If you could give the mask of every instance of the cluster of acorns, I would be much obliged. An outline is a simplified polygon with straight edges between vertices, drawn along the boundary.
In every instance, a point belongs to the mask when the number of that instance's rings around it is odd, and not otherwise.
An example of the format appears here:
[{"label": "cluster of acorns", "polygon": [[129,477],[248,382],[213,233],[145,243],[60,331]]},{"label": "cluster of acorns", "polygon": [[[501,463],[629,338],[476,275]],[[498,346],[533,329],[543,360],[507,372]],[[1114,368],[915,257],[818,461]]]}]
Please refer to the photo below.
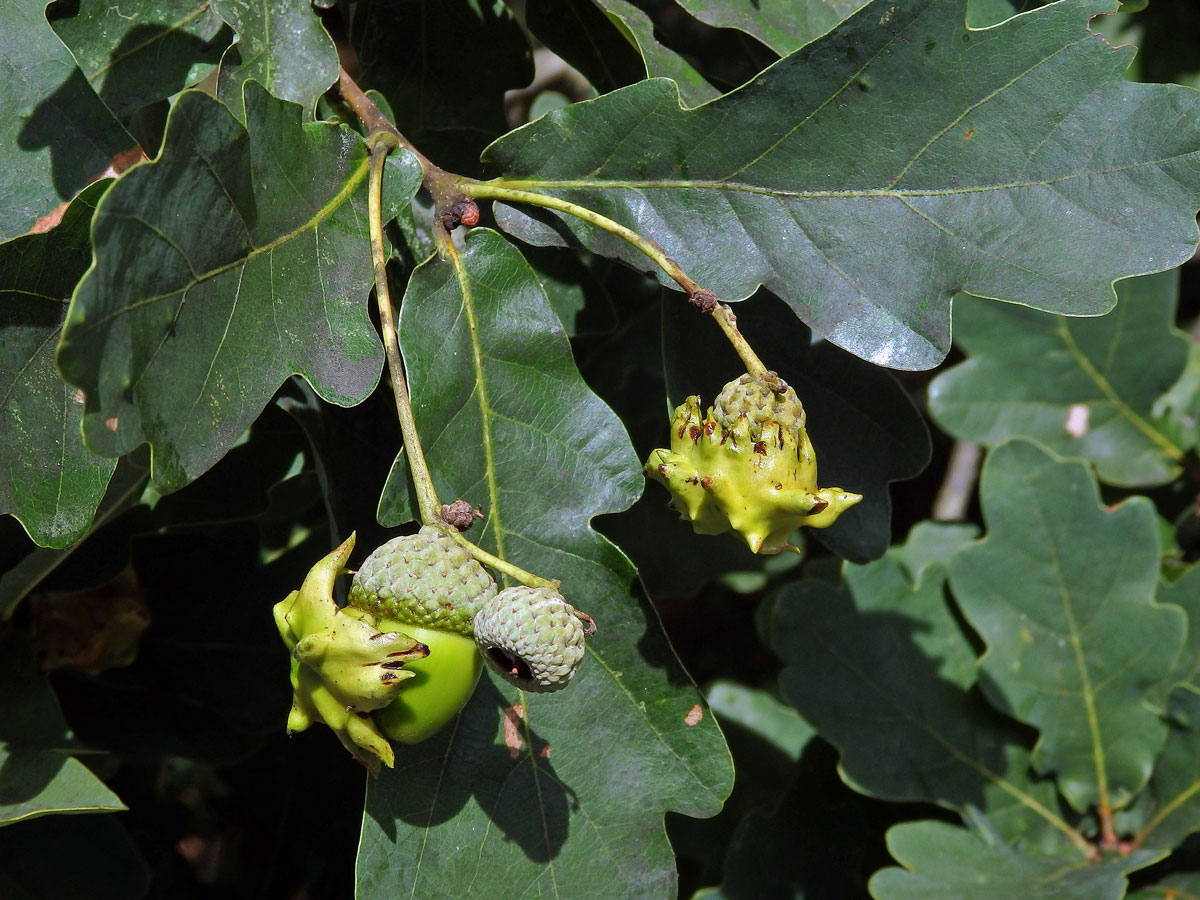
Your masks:
[{"label": "cluster of acorns", "polygon": [[[473,693],[484,662],[507,681],[528,692],[554,692],[568,685],[583,659],[585,638],[596,630],[590,617],[574,609],[558,592],[545,588],[515,587],[499,591],[491,575],[464,547],[440,529],[426,525],[417,534],[396,538],[373,551],[356,574],[344,609],[332,598],[333,584],[353,549],[354,535],[311,569],[302,587],[274,607],[276,624],[292,655],[291,674],[294,698],[287,729],[294,733],[322,721],[335,731],[346,748],[373,771],[394,762],[389,740],[412,744],[433,735],[456,716]],[[794,391],[772,371],[756,376],[747,374],[727,384],[705,416],[700,416],[699,397],[690,397],[674,412],[671,448],[652,451],[643,471],[669,489],[673,505],[702,535],[735,531],[755,554],[793,549],[788,537],[798,526],[827,527],[862,497],[838,488],[818,488],[815,452],[807,434],[805,411]]]},{"label": "cluster of acorns", "polygon": [[388,740],[411,744],[426,739],[454,719],[473,693],[484,662],[510,683],[529,692],[557,692],[569,683],[583,659],[585,638],[595,630],[591,619],[549,588],[514,587],[499,591],[490,573],[451,537],[436,527],[424,526],[418,533],[393,539],[372,552],[355,575],[346,607],[339,608],[331,593],[354,547],[354,535],[311,569],[303,585],[274,607],[275,622],[292,656],[293,705],[288,720],[288,732],[302,731],[315,723],[327,723],[351,753],[373,771],[393,764],[394,754]]}]

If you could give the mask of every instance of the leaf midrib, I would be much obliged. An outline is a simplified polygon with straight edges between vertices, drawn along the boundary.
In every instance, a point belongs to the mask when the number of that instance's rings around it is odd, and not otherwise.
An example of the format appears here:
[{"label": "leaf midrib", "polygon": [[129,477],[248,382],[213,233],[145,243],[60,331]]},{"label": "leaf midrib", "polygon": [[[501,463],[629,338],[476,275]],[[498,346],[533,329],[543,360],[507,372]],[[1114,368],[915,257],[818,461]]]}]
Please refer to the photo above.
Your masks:
[{"label": "leaf midrib", "polygon": [[1171,459],[1177,462],[1183,462],[1184,452],[1156,429],[1118,394],[1107,377],[1095,365],[1078,345],[1064,318],[1059,317],[1056,326],[1056,332],[1071,357],[1119,413]]},{"label": "leaf midrib", "polygon": [[638,190],[691,190],[700,189],[760,194],[778,198],[809,199],[914,198],[964,195],[1050,186],[1078,179],[1124,173],[1200,156],[1200,151],[1192,151],[1118,165],[1078,171],[1043,179],[1012,180],[1005,182],[948,188],[871,188],[836,190],[792,190],[721,180],[575,179],[539,179],[497,178],[483,183],[493,186],[525,190],[621,189]]},{"label": "leaf midrib", "polygon": [[[194,276],[188,283],[165,293],[140,299],[113,311],[93,321],[73,322],[71,330],[74,336],[85,334],[118,317],[141,307],[186,293],[202,283],[246,264],[264,253],[268,253],[313,230],[323,221],[342,207],[367,174],[369,162],[365,156],[356,170],[350,173],[339,191],[314,213],[311,218],[296,228],[264,244],[254,247],[230,262]],[[80,284],[80,289],[94,276],[95,268]],[[182,254],[190,269],[191,265],[186,254]]]}]

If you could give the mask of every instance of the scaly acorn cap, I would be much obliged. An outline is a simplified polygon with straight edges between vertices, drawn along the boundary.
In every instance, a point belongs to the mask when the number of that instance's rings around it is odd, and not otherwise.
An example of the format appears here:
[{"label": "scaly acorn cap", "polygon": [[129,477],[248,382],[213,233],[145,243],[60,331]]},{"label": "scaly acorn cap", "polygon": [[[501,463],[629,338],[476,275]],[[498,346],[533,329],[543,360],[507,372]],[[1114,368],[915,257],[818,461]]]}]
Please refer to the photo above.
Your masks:
[{"label": "scaly acorn cap", "polygon": [[436,527],[424,526],[415,534],[395,538],[380,546],[367,557],[355,575],[348,597],[349,606],[369,612],[379,618],[472,637],[473,619],[481,607],[496,594],[497,589],[493,578],[462,546]]},{"label": "scaly acorn cap", "polygon": [[701,534],[737,533],[754,553],[773,553],[794,548],[787,538],[798,526],[827,527],[862,497],[836,487],[818,488],[816,455],[806,431],[805,411],[794,391],[772,371],[758,377],[746,374],[727,384],[705,416],[701,416],[698,397],[689,397],[675,411],[671,424],[671,448],[653,450],[643,469],[646,476],[663,484],[671,494],[673,507]]},{"label": "scaly acorn cap", "polygon": [[[762,440],[763,432],[772,424],[777,425],[779,435],[788,435],[797,442],[806,423],[806,413],[795,391],[774,373],[769,373],[761,379],[746,374],[726,384],[714,402],[710,415],[724,431],[731,434],[747,433],[753,441]],[[738,428],[744,423],[746,428]]]},{"label": "scaly acorn cap", "polygon": [[474,619],[475,640],[487,664],[503,678],[521,689],[533,692],[553,692],[566,687],[579,667],[585,652],[585,637],[594,632],[595,627],[590,618],[574,609],[560,594],[550,589],[519,586],[501,591],[487,602]]}]

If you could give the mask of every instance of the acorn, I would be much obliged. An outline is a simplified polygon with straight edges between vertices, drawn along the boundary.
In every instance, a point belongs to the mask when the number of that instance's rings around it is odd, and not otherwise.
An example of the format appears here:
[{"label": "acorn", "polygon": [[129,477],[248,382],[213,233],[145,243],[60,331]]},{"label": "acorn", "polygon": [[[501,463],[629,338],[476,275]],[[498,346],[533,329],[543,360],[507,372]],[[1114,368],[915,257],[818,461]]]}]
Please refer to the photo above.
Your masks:
[{"label": "acorn", "polygon": [[590,617],[577,611],[557,592],[550,589],[518,586],[500,592],[486,603],[476,616],[474,624],[475,642],[489,667],[507,681],[524,690],[543,693],[554,692],[566,687],[576,673],[585,654],[585,637],[595,629]]},{"label": "acorn", "polygon": [[389,705],[375,713],[374,719],[389,738],[402,743],[416,743],[431,736],[455,718],[472,695],[483,668],[472,637],[475,614],[497,591],[493,577],[458,542],[436,527],[424,526],[415,534],[394,538],[373,551],[356,572],[348,597],[349,606],[375,617],[381,628],[401,630],[429,648],[428,656],[405,665],[412,679]]}]

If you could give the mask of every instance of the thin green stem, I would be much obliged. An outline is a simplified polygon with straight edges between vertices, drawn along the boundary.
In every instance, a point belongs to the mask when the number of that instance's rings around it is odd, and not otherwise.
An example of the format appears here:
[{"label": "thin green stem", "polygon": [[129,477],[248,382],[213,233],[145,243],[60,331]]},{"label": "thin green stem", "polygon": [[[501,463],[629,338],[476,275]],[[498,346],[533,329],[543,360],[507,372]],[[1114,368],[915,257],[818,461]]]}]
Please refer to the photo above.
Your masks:
[{"label": "thin green stem", "polygon": [[728,306],[717,302],[716,297],[687,275],[675,260],[668,256],[658,243],[619,223],[588,208],[554,196],[463,179],[458,182],[458,189],[468,197],[529,204],[551,209],[571,215],[622,238],[649,258],[688,293],[690,299],[711,315],[731,343],[751,375],[760,377],[768,371],[736,326],[736,318]]},{"label": "thin green stem", "polygon": [[399,346],[387,277],[381,202],[384,165],[388,153],[402,145],[399,136],[387,130],[374,132],[368,140],[368,148],[371,154],[369,178],[369,223],[377,302],[385,349],[406,456],[417,494],[419,513],[423,524],[440,523],[441,503],[437,496],[422,449],[413,415]]},{"label": "thin green stem", "polygon": [[560,589],[561,581],[547,579],[529,572],[508,561],[486,551],[474,544],[450,526],[446,526],[445,531],[474,557],[480,563],[498,571],[529,587],[546,588],[556,591]]},{"label": "thin green stem", "polygon": [[731,343],[746,367],[748,374],[757,378],[764,376],[768,371],[767,369],[736,326],[736,318],[728,305],[718,304],[711,315]]}]

